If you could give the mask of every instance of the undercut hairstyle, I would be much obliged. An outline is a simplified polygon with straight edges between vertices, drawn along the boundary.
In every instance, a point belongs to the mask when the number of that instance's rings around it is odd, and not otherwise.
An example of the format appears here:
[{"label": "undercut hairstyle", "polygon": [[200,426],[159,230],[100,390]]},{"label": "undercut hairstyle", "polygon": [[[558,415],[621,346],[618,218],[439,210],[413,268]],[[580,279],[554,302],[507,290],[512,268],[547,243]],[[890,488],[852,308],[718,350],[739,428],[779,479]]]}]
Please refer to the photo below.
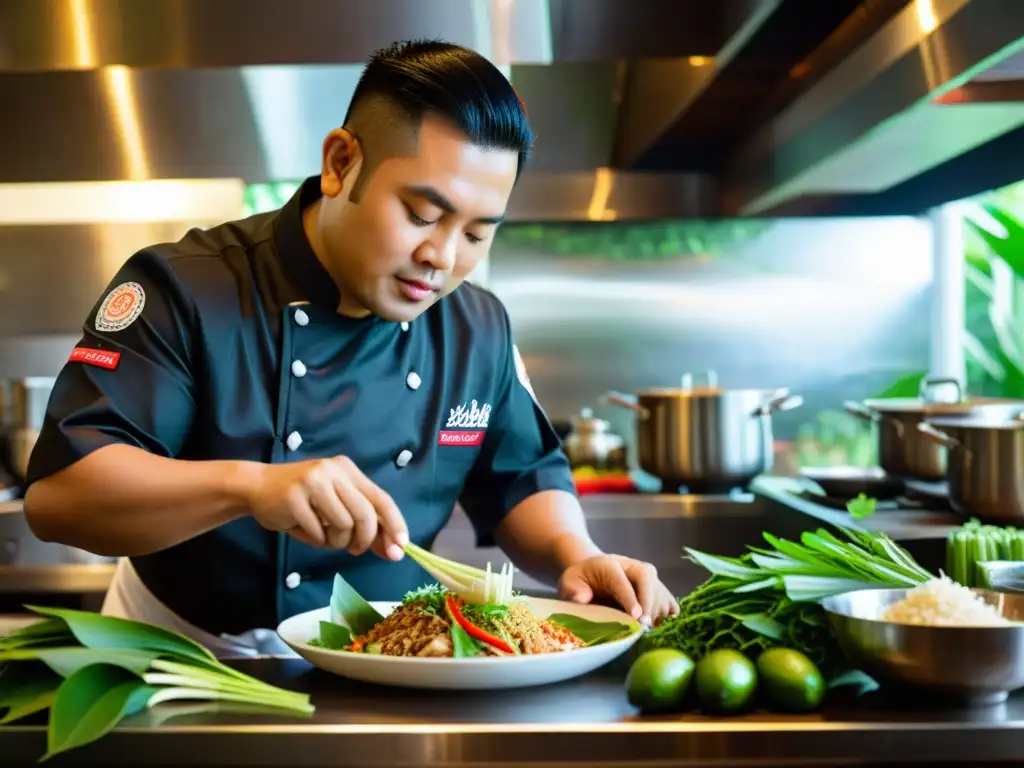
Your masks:
[{"label": "undercut hairstyle", "polygon": [[365,67],[354,91],[343,126],[359,141],[364,157],[363,166],[349,198],[358,201],[368,180],[380,162],[390,157],[415,155],[418,147],[418,129],[425,115],[432,114],[448,121],[464,134],[472,144],[485,149],[515,151],[518,155],[517,179],[527,162],[535,139],[523,103],[509,81],[491,62],[471,49],[439,41],[413,41],[396,43],[373,54]]}]

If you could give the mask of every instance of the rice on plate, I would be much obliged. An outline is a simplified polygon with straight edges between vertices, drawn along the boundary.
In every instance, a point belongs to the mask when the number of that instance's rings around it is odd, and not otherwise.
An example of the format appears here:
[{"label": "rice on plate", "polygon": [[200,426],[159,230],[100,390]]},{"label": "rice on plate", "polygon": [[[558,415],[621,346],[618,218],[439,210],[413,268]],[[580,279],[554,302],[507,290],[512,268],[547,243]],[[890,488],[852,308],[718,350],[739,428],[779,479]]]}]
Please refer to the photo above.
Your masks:
[{"label": "rice on plate", "polygon": [[1004,617],[995,606],[991,605],[970,589],[942,575],[908,591],[904,598],[886,608],[879,617],[884,621],[903,624],[938,626],[978,627],[1007,626],[1019,624]]}]

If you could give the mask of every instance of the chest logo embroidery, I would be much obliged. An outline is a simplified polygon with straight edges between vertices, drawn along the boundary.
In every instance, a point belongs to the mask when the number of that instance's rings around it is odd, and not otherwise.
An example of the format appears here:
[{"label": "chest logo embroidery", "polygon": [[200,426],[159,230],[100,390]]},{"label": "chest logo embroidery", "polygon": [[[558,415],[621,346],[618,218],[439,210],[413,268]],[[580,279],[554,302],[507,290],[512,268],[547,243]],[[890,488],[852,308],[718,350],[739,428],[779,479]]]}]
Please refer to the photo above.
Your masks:
[{"label": "chest logo embroidery", "polygon": [[145,292],[141,285],[135,282],[126,282],[114,288],[105,298],[97,312],[94,323],[97,331],[106,332],[113,332],[123,330],[131,325],[142,313],[145,303]]},{"label": "chest logo embroidery", "polygon": [[479,404],[475,399],[470,401],[469,405],[461,404],[451,409],[444,429],[439,432],[438,445],[455,446],[477,446],[481,444],[488,426],[491,408],[490,404],[485,403]]}]

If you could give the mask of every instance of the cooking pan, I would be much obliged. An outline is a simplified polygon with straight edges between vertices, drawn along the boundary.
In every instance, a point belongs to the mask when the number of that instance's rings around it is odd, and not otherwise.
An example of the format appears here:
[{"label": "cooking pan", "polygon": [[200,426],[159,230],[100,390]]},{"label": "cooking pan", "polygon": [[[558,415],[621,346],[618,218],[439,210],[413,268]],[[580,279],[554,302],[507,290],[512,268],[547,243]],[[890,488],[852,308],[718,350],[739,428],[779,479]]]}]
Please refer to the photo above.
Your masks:
[{"label": "cooking pan", "polygon": [[640,390],[633,396],[613,391],[605,394],[602,401],[632,410],[635,414],[638,462],[643,471],[661,479],[665,488],[685,486],[692,492],[744,487],[754,478],[772,468],[774,460],[774,443],[771,416],[773,412],[793,409],[802,405],[803,397],[791,395],[788,389],[728,389],[719,387],[714,372],[708,371],[706,387],[694,387],[692,373],[681,377],[681,388],[656,388]]},{"label": "cooking pan", "polygon": [[948,480],[950,505],[958,514],[978,518],[986,523],[1019,526],[1024,518],[1024,418],[1020,415],[1008,420],[987,417],[931,419],[918,425],[917,430],[923,437],[948,450],[949,462]]},{"label": "cooking pan", "polygon": [[[877,424],[878,462],[880,467],[892,476],[927,482],[937,482],[945,479],[947,472],[947,447],[935,441],[927,439],[917,428],[919,424],[937,417],[970,417],[983,407],[993,418],[1008,419],[1024,408],[1024,401],[977,398],[963,398],[959,382],[954,379],[933,377],[922,379],[918,398],[890,398],[870,399],[863,402],[847,401],[843,406],[848,413]],[[951,402],[937,402],[928,398],[929,390],[940,384],[950,384],[956,387],[956,400]]]}]

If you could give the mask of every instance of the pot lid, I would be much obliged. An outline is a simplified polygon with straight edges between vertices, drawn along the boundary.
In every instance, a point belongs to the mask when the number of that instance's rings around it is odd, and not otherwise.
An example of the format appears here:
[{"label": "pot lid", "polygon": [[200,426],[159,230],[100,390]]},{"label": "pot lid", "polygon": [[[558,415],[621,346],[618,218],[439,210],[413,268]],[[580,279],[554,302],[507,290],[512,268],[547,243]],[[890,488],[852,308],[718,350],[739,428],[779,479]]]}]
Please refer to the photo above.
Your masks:
[{"label": "pot lid", "polygon": [[1008,410],[1011,415],[1024,408],[1024,401],[989,398],[970,398],[954,402],[927,401],[921,398],[881,398],[864,400],[864,406],[880,413],[905,413],[918,412],[941,415],[969,415],[992,408],[1002,411]]},{"label": "pot lid", "polygon": [[608,421],[594,417],[592,409],[588,408],[583,408],[578,415],[571,418],[570,422],[574,431],[578,433],[597,433],[607,431],[610,425]]},{"label": "pot lid", "polygon": [[973,414],[967,417],[929,418],[926,422],[936,428],[982,430],[1018,430],[1024,428],[1024,405],[1022,405],[1016,415],[1008,418],[999,418],[993,415]]},{"label": "pot lid", "polygon": [[862,401],[866,407],[880,413],[901,413],[922,412],[944,414],[970,414],[976,406],[970,401],[961,401],[953,403],[947,403],[926,401],[920,398],[881,398]]}]

